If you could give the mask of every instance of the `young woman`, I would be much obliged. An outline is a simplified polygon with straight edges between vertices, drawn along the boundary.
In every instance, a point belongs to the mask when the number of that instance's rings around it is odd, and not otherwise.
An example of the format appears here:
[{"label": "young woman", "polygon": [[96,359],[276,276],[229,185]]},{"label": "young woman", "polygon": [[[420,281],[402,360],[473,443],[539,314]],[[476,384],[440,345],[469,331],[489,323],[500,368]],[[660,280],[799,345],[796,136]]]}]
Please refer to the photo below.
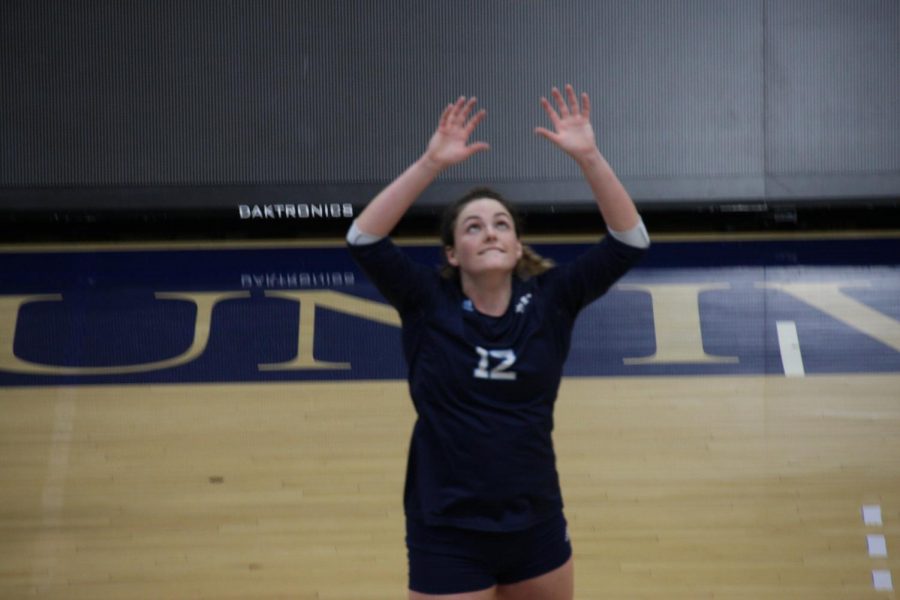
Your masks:
[{"label": "young woman", "polygon": [[552,268],[522,244],[516,214],[500,195],[487,189],[475,190],[449,207],[441,230],[446,264],[441,274],[409,259],[387,236],[416,199],[443,170],[489,148],[484,142],[468,142],[486,112],[472,113],[477,99],[460,98],[446,108],[424,154],[375,198],[356,219],[347,237],[352,255],[401,317],[404,353],[409,369],[410,392],[417,414],[408,459],[405,495],[410,599],[441,598],[459,600],[572,600],[574,592],[573,564],[552,444],[553,408],[576,316],[582,308],[600,296],[640,258],[650,242],[633,202],[601,154],[591,126],[589,97],[583,93],[580,102],[569,84],[565,96],[553,87],[554,106],[544,97],[540,102],[553,127],[534,130],[572,157],[582,169],[611,234],[572,263]]}]

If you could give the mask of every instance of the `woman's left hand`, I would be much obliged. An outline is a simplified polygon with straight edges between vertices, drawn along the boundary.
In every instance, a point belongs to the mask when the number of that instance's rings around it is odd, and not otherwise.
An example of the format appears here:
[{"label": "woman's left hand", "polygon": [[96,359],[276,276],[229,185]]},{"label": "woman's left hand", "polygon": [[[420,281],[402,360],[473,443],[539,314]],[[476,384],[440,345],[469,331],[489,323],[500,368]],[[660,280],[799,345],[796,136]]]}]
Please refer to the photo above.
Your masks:
[{"label": "woman's left hand", "polygon": [[598,151],[595,136],[590,120],[590,101],[587,93],[582,93],[580,106],[572,85],[566,84],[565,89],[568,102],[564,99],[562,94],[555,86],[552,90],[552,95],[558,107],[558,112],[544,96],[539,101],[550,119],[554,131],[541,127],[536,127],[534,132],[549,140],[577,161],[587,158]]}]

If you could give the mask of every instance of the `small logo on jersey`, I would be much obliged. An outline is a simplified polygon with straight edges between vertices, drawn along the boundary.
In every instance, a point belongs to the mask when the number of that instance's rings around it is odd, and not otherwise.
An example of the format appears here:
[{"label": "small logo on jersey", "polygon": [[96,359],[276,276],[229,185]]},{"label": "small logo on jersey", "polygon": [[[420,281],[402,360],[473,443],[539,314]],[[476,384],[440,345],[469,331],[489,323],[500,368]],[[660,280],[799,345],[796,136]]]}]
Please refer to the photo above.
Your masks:
[{"label": "small logo on jersey", "polygon": [[472,301],[468,299],[464,299],[462,303],[462,309],[468,312],[474,312],[474,307]]},{"label": "small logo on jersey", "polygon": [[532,297],[532,293],[528,293],[520,298],[515,308],[515,313],[519,314],[523,314],[527,306],[530,302]]}]

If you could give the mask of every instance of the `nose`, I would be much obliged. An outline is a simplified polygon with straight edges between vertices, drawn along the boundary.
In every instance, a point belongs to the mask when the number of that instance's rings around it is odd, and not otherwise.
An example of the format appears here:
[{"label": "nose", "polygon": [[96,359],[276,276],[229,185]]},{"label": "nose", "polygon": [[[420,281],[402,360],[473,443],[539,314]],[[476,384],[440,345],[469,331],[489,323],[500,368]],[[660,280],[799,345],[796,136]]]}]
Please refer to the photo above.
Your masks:
[{"label": "nose", "polygon": [[492,224],[485,227],[485,234],[488,239],[492,240],[497,238],[497,231]]}]

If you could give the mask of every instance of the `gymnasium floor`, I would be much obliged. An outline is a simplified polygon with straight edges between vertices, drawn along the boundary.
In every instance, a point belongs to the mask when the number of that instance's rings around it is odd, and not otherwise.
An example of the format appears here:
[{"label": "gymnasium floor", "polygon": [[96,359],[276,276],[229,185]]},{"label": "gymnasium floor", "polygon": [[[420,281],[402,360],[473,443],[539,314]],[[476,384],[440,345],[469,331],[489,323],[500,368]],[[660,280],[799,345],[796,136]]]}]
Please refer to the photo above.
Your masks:
[{"label": "gymnasium floor", "polygon": [[[0,247],[0,598],[236,598],[371,599],[405,598],[406,573],[401,500],[407,443],[414,417],[405,386],[397,317],[355,267],[341,245],[274,242],[191,245]],[[648,258],[579,318],[556,411],[556,449],[575,552],[577,599],[894,599],[900,575],[900,235],[828,237],[656,238]],[[582,250],[587,239],[532,239],[538,251],[562,263]],[[418,260],[437,263],[437,247],[412,241],[407,248]]]}]

